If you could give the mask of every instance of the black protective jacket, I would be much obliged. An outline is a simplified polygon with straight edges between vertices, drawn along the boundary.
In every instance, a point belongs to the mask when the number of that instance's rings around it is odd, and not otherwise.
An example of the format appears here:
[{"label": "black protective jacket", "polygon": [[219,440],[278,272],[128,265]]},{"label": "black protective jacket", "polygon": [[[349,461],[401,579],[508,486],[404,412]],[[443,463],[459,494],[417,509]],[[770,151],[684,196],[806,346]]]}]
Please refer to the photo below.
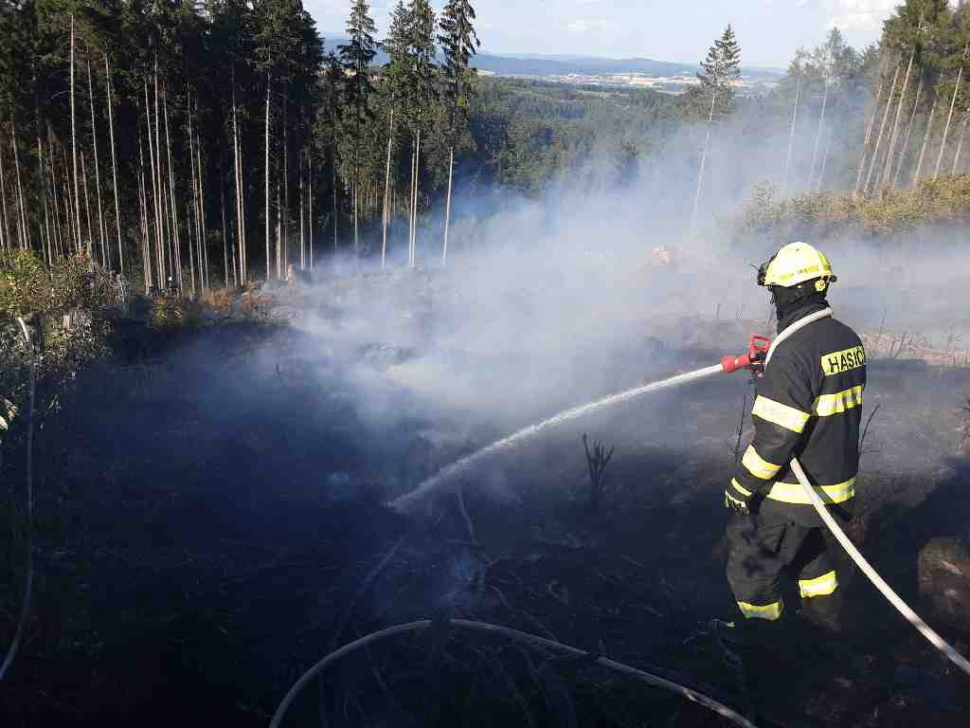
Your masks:
[{"label": "black protective jacket", "polygon": [[[752,412],[755,429],[754,440],[744,454],[728,492],[749,496],[753,493],[764,499],[759,506],[760,515],[767,520],[790,519],[809,526],[822,524],[788,464],[796,456],[822,499],[842,516],[850,516],[858,469],[861,410],[866,379],[866,355],[860,338],[848,326],[823,313],[828,310],[824,301],[811,301],[788,316],[765,365],[764,375],[756,383],[757,395]],[[824,316],[781,340],[786,331],[813,314]]]}]

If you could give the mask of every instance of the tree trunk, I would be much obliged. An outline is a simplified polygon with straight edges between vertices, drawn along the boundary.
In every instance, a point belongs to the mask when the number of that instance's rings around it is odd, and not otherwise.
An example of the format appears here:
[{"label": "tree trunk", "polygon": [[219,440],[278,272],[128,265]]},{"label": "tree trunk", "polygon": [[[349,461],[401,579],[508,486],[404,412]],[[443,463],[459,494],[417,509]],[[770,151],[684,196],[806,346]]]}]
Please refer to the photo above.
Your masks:
[{"label": "tree trunk", "polygon": [[[955,87],[952,97],[943,137],[940,148],[933,177],[935,179],[939,176],[940,168],[945,150],[957,98],[962,80],[962,77],[964,69],[961,65]],[[965,61],[968,51],[970,51],[970,43],[965,47],[964,56]]]},{"label": "tree trunk", "polygon": [[152,242],[154,262],[154,269],[156,273],[158,287],[162,289],[164,273],[159,267],[159,259],[158,254],[161,244],[161,218],[159,210],[159,200],[157,176],[155,172],[156,167],[151,118],[151,109],[147,78],[144,84],[146,117],[146,127],[148,143],[149,171],[151,179],[152,199],[152,208],[151,212],[155,227]]},{"label": "tree trunk", "polygon": [[2,145],[0,145],[0,214],[2,214],[2,230],[4,238],[4,249],[13,249],[13,242],[10,233],[8,212],[7,207],[7,199],[5,187],[5,175],[3,165],[3,160]]},{"label": "tree trunk", "polygon": [[863,193],[868,193],[873,172],[879,157],[879,152],[889,114],[891,109],[896,86],[901,68],[898,62],[887,101],[873,153],[866,176],[865,183],[862,189]]},{"label": "tree trunk", "polygon": [[11,139],[14,156],[16,189],[19,209],[20,245],[22,249],[27,250],[31,248],[31,244],[26,206],[26,202],[23,190],[20,169],[18,143],[17,145],[15,120],[11,117]]},{"label": "tree trunk", "polygon": [[166,139],[166,155],[168,171],[171,213],[171,231],[169,248],[172,252],[171,261],[174,272],[173,281],[181,292],[183,287],[181,260],[180,228],[176,195],[175,170],[172,161],[169,119],[167,107],[167,84],[163,88],[163,105]]},{"label": "tree trunk", "polygon": [[865,170],[865,163],[867,156],[867,151],[875,124],[875,120],[877,116],[881,97],[885,87],[885,83],[880,83],[874,105],[872,115],[868,123],[865,136],[854,190],[854,194],[858,194],[862,183],[862,177]]},{"label": "tree trunk", "polygon": [[[190,218],[187,211],[187,223],[192,220],[195,230],[196,239],[198,239],[200,230],[199,217],[199,195],[200,191],[197,182],[195,163],[194,138],[192,126],[192,119],[191,100],[190,98],[187,113],[187,132],[189,153],[192,197],[192,208],[195,214]],[[194,265],[195,255],[190,233],[188,246],[190,265],[191,286],[193,297],[196,293],[195,267]],[[204,285],[201,281],[201,261],[200,263],[200,288],[204,289]],[[190,232],[193,225],[188,225]]]},{"label": "tree trunk", "polygon": [[906,158],[912,131],[919,106],[922,91],[925,81],[921,78],[918,86],[913,108],[903,143],[902,151],[899,158],[893,178],[893,187],[897,187],[899,178]]},{"label": "tree trunk", "polygon": [[265,221],[266,282],[271,279],[271,220],[270,197],[270,106],[271,78],[269,72],[267,75],[265,109],[265,192],[264,199]]},{"label": "tree trunk", "polygon": [[332,152],[332,177],[333,199],[333,217],[334,239],[334,254],[338,253],[338,203],[337,181],[336,170],[337,164],[336,145],[335,143]]},{"label": "tree trunk", "polygon": [[54,156],[53,137],[49,121],[47,127],[48,155],[48,164],[51,183],[50,183],[52,195],[51,200],[52,214],[53,220],[57,254],[63,256],[66,250],[63,231],[60,218],[60,210],[58,204],[60,196],[57,183],[57,179]]},{"label": "tree trunk", "polygon": [[454,146],[450,146],[449,163],[449,172],[446,205],[443,251],[442,258],[442,267],[446,265],[447,259],[449,235],[451,206],[453,179],[454,157]]},{"label": "tree trunk", "polygon": [[[201,139],[198,126],[196,132],[196,167],[198,176],[199,206],[200,239],[203,256],[203,287],[205,291],[211,289],[210,270],[208,255],[206,213],[205,190],[201,152]],[[196,102],[196,111],[198,114],[198,106]]]},{"label": "tree trunk", "polygon": [[701,196],[706,163],[711,136],[711,130],[718,92],[718,88],[715,84],[715,88],[712,94],[712,101],[709,114],[702,153],[694,202],[690,222],[689,233],[689,237],[693,238],[696,227]]},{"label": "tree trunk", "polygon": [[[81,237],[81,217],[79,197],[79,185],[77,155],[76,134],[75,91],[75,39],[74,16],[72,12],[71,17],[70,60],[70,97],[72,153],[74,197],[75,229],[78,236],[76,243],[79,250],[83,244]],[[87,254],[91,255],[90,242]]]},{"label": "tree trunk", "polygon": [[[896,114],[887,154],[886,161],[883,168],[883,185],[889,184],[892,172],[893,163],[898,139],[899,126],[902,110],[908,88],[908,84],[915,59],[916,51],[916,45],[914,44],[904,81]],[[921,19],[917,33],[918,38],[922,28],[922,21]]]},{"label": "tree trunk", "polygon": [[279,220],[279,225],[281,232],[281,250],[282,264],[278,273],[279,278],[285,276],[289,260],[288,249],[288,237],[287,233],[288,223],[288,205],[289,199],[288,182],[288,106],[287,93],[284,93],[283,100],[283,164],[282,197],[281,201],[282,205],[278,210]]},{"label": "tree trunk", "polygon": [[935,113],[939,100],[939,94],[937,94],[931,109],[924,135],[924,139],[922,145],[918,163],[913,175],[912,182],[912,186],[916,187],[920,177],[926,150],[931,133]]},{"label": "tree trunk", "polygon": [[968,106],[964,113],[964,118],[958,143],[951,171],[952,176],[953,175],[957,174],[959,162],[965,137],[968,124],[970,120],[970,106]]},{"label": "tree trunk", "polygon": [[301,155],[299,174],[299,184],[300,204],[299,208],[300,222],[300,266],[301,270],[306,268],[305,223],[306,215],[306,198],[304,184],[304,175],[305,169]]},{"label": "tree trunk", "polygon": [[246,270],[247,272],[244,206],[243,183],[243,176],[241,166],[241,153],[238,132],[237,107],[235,95],[234,70],[233,65],[232,80],[232,111],[235,183],[236,197],[236,245],[239,270],[239,282],[242,286],[247,280]]},{"label": "tree trunk", "polygon": [[818,150],[821,138],[827,104],[827,99],[830,82],[830,78],[826,75],[823,96],[823,102],[821,107],[816,136],[813,148],[813,153],[808,182],[805,190],[810,192],[813,188],[813,180],[814,176]]},{"label": "tree trunk", "polygon": [[116,229],[119,258],[119,271],[121,275],[125,276],[124,250],[122,241],[120,217],[120,209],[118,193],[116,150],[113,128],[113,109],[112,92],[113,88],[107,54],[104,54],[107,92],[109,127],[112,157],[112,168],[115,214]]},{"label": "tree trunk", "polygon": [[154,71],[154,85],[155,125],[154,123],[156,173],[158,180],[157,188],[158,192],[158,206],[157,213],[159,220],[159,243],[157,253],[158,258],[159,284],[161,288],[166,288],[171,277],[166,259],[166,248],[170,241],[172,234],[171,230],[165,231],[168,224],[166,184],[164,180],[163,159],[161,148],[161,118],[159,110],[160,96],[158,78],[158,63],[156,52]]},{"label": "tree trunk", "polygon": [[151,239],[147,198],[147,190],[145,180],[144,155],[140,131],[138,137],[139,148],[140,198],[143,215],[143,247],[142,254],[143,272],[146,294],[151,292],[153,282],[152,277],[150,247],[151,249]]},{"label": "tree trunk", "polygon": [[315,224],[314,209],[313,186],[312,147],[311,141],[311,148],[308,157],[308,204],[309,210],[308,229],[309,265],[311,272],[314,266],[314,232]]},{"label": "tree trunk", "polygon": [[800,91],[803,80],[799,77],[796,87],[796,94],[790,127],[789,143],[787,151],[786,159],[782,183],[781,187],[782,195],[786,194],[792,156],[794,140],[800,97]]},{"label": "tree trunk", "polygon": [[824,183],[824,179],[827,168],[827,164],[830,154],[833,134],[831,132],[826,135],[826,141],[823,153],[821,168],[815,189],[816,192],[821,192]]},{"label": "tree trunk", "polygon": [[44,248],[44,258],[48,267],[52,267],[54,262],[49,211],[48,190],[46,176],[46,165],[44,159],[39,110],[35,106],[35,120],[37,137],[38,170],[43,213],[43,225],[44,237],[42,241]]},{"label": "tree trunk", "polygon": [[222,228],[222,237],[224,257],[224,289],[228,289],[230,284],[229,275],[230,271],[229,264],[229,258],[226,217],[225,186],[224,170],[222,166],[225,160],[223,155],[220,162],[219,178],[220,182],[221,216]]},{"label": "tree trunk", "polygon": [[80,156],[81,160],[82,174],[82,187],[84,198],[85,219],[88,227],[88,234],[89,244],[88,242],[89,256],[94,263],[93,250],[93,232],[91,212],[88,185],[88,176],[86,166],[86,157],[83,152]]},{"label": "tree trunk", "polygon": [[416,155],[417,145],[417,134],[415,133],[413,137],[411,164],[410,192],[408,213],[409,215],[408,236],[408,267],[411,268],[415,265],[414,246],[415,203],[416,173],[417,159]]},{"label": "tree trunk", "polygon": [[99,233],[99,241],[102,257],[102,263],[105,268],[111,270],[107,255],[104,231],[104,222],[100,175],[95,111],[93,101],[93,86],[90,60],[87,60],[87,69],[89,92],[89,103],[91,114],[91,127],[94,163],[95,188],[98,217]]}]

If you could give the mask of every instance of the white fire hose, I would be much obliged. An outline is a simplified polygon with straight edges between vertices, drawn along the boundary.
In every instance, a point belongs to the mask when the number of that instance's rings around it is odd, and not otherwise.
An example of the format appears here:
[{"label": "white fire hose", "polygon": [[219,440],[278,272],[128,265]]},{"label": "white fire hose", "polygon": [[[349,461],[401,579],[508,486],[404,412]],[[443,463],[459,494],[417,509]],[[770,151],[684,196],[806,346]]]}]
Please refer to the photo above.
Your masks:
[{"label": "white fire hose", "polygon": [[797,458],[791,460],[791,468],[821,518],[852,559],[873,584],[883,595],[928,641],[966,674],[970,676],[970,662],[958,652],[920,618],[879,575],[855,546],[828,511],[820,497],[809,481]]}]

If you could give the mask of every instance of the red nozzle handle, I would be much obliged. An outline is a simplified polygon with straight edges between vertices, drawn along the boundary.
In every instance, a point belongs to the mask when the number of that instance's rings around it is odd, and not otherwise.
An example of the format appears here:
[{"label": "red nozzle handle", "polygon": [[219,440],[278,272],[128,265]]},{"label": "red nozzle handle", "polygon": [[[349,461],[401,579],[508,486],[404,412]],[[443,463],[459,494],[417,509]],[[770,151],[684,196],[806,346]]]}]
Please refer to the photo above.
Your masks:
[{"label": "red nozzle handle", "polygon": [[724,356],[721,363],[723,371],[727,373],[733,373],[741,369],[749,368],[751,365],[751,359],[748,353],[737,356]]}]

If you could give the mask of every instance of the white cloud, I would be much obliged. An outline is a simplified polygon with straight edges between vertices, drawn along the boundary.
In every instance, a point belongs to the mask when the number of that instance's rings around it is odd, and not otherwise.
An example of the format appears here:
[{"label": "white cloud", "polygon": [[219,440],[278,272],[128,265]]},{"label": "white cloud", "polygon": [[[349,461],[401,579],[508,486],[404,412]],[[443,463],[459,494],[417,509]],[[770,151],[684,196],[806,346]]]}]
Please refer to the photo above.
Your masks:
[{"label": "white cloud", "polygon": [[882,22],[888,18],[899,4],[899,0],[824,0],[823,4],[828,18],[827,27],[836,27],[845,31],[877,31],[882,27]]},{"label": "white cloud", "polygon": [[582,35],[602,31],[613,31],[618,29],[618,24],[612,21],[601,18],[581,18],[570,23],[566,26],[569,33],[576,35]]}]

